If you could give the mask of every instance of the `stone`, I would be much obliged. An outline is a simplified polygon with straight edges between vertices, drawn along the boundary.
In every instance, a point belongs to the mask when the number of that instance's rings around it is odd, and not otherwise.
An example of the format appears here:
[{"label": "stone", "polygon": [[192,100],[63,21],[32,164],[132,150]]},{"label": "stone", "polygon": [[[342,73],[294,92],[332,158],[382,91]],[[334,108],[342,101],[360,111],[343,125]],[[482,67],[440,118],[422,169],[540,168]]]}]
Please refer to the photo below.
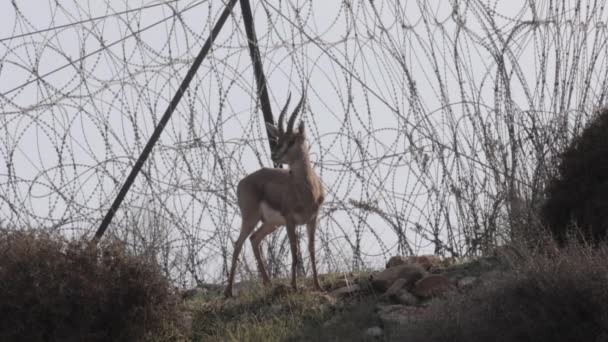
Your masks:
[{"label": "stone", "polygon": [[486,272],[480,275],[479,279],[482,283],[486,284],[490,284],[495,283],[501,280],[505,276],[505,272],[494,270],[492,271]]},{"label": "stone", "polygon": [[343,278],[341,279],[339,279],[332,283],[328,286],[328,290],[331,291],[347,286],[351,283],[350,282]]},{"label": "stone", "polygon": [[434,274],[425,277],[417,281],[414,286],[411,292],[416,296],[422,298],[427,298],[439,296],[444,294],[451,289],[451,285],[449,279],[442,275],[438,275]]},{"label": "stone", "polygon": [[388,297],[395,295],[406,285],[407,281],[407,280],[403,278],[399,278],[389,287],[383,295],[383,296]]},{"label": "stone", "polygon": [[423,255],[421,256],[394,256],[390,258],[386,265],[386,269],[393,267],[406,264],[415,264],[415,263],[419,264],[426,270],[428,270],[435,266],[439,265],[441,262],[441,257],[434,255]]},{"label": "stone", "polygon": [[322,325],[325,328],[330,328],[336,325],[337,324],[339,324],[340,318],[338,315],[334,315],[324,322]]},{"label": "stone", "polygon": [[418,299],[413,295],[406,289],[404,287],[406,284],[406,280],[402,278],[398,278],[393,284],[380,298],[386,300],[400,304],[407,305],[415,305],[418,303]]},{"label": "stone", "polygon": [[192,331],[193,317],[191,312],[186,311],[182,311],[178,313],[178,317],[180,318],[178,322],[180,326],[180,328],[184,330],[185,331],[190,332]]},{"label": "stone", "polygon": [[402,289],[398,294],[393,297],[396,302],[400,304],[410,306],[414,306],[418,304],[418,298],[405,289]]},{"label": "stone", "polygon": [[361,288],[358,284],[351,284],[338,289],[334,290],[330,293],[331,296],[340,298],[347,297],[351,296],[360,292]]},{"label": "stone", "polygon": [[270,306],[270,311],[275,315],[279,315],[283,310],[283,306],[280,304],[275,303]]},{"label": "stone", "polygon": [[367,329],[366,329],[364,334],[367,336],[374,337],[379,337],[383,335],[383,329],[377,326],[374,326]]},{"label": "stone", "polygon": [[499,260],[508,264],[514,264],[525,259],[520,251],[520,250],[513,246],[506,244],[508,245],[504,245],[496,247],[493,252],[493,256],[499,259]]},{"label": "stone", "polygon": [[422,256],[416,256],[410,257],[410,263],[417,263],[421,265],[426,270],[432,269],[431,268],[431,267],[439,265],[441,263],[441,259],[439,256],[433,255],[424,255]]},{"label": "stone", "polygon": [[376,308],[378,316],[380,319],[384,327],[390,332],[392,329],[401,327],[406,324],[414,323],[418,320],[420,315],[424,309],[419,307],[408,306],[402,305],[378,305]]},{"label": "stone", "polygon": [[316,293],[316,296],[319,302],[323,305],[327,305],[331,307],[335,306],[337,302],[336,299],[337,298],[330,295],[331,294],[323,293]]},{"label": "stone", "polygon": [[389,268],[383,271],[370,276],[370,280],[373,287],[376,291],[384,292],[390,288],[397,279],[405,279],[405,284],[408,288],[428,273],[419,264],[405,264]]},{"label": "stone", "polygon": [[457,287],[462,290],[468,290],[474,287],[477,282],[478,284],[479,280],[477,277],[471,276],[465,276],[457,281]]},{"label": "stone", "polygon": [[207,292],[203,289],[199,287],[197,287],[190,289],[186,290],[181,293],[181,296],[183,300],[188,300],[206,293]]},{"label": "stone", "polygon": [[408,263],[408,257],[404,256],[394,256],[390,258],[387,263],[386,266],[387,269],[392,267]]}]

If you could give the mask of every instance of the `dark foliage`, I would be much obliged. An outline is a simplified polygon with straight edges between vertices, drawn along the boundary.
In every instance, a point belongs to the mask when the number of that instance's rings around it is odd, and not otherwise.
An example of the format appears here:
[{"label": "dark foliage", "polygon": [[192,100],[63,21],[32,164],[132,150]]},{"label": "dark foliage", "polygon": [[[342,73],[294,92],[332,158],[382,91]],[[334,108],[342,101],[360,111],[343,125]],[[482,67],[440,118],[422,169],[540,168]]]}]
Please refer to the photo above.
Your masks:
[{"label": "dark foliage", "polygon": [[480,287],[469,292],[432,305],[417,323],[403,327],[398,340],[434,342],[444,341],[457,342],[497,341],[502,342],[550,341],[554,342],[597,341],[608,341],[608,289],[606,285],[608,270],[608,250],[605,246],[594,249],[574,243],[551,256],[539,255],[529,258],[527,262],[493,281],[487,281]]},{"label": "dark foliage", "polygon": [[552,232],[555,239],[562,245],[571,236],[575,236],[580,240],[596,243],[606,239],[606,234],[608,226],[608,107],[597,113],[580,135],[574,138],[570,145],[561,155],[556,175],[550,182],[546,190],[546,200],[542,208],[541,214],[544,222]]},{"label": "dark foliage", "polygon": [[175,315],[176,305],[169,282],[162,275],[155,264],[130,254],[118,243],[112,242],[93,248],[84,240],[68,242],[61,238],[42,233],[26,232],[5,232],[0,233],[0,341],[138,341],[157,331]]}]

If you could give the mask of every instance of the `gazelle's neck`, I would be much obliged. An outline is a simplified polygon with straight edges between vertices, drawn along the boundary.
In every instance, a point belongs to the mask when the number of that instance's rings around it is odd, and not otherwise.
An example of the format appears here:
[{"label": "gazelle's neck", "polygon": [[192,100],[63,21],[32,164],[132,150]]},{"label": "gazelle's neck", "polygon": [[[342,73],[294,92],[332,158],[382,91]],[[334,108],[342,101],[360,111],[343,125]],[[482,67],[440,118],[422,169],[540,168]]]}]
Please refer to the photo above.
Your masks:
[{"label": "gazelle's neck", "polygon": [[290,172],[294,180],[301,181],[306,181],[310,182],[311,177],[314,173],[311,166],[309,157],[308,153],[303,153],[302,157],[296,160],[289,164]]}]

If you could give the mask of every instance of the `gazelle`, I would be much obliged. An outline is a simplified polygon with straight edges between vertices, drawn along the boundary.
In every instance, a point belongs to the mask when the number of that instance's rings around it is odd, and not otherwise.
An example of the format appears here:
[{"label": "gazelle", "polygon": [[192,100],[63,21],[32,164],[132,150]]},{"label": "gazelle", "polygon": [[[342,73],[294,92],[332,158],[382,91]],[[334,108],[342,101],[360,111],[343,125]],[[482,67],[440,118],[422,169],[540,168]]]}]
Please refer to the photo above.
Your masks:
[{"label": "gazelle", "polygon": [[[321,290],[317,275],[315,253],[315,235],[320,207],[324,199],[324,193],[320,178],[316,175],[311,166],[303,121],[299,122],[297,130],[292,129],[297,117],[301,110],[305,98],[304,94],[289,118],[286,131],[283,126],[285,115],[291,98],[290,94],[286,103],[280,114],[277,127],[267,123],[267,129],[271,137],[276,140],[276,146],[271,153],[272,160],[276,163],[288,164],[290,169],[263,168],[248,175],[239,182],[237,188],[237,196],[242,218],[240,235],[235,243],[228,282],[225,292],[226,297],[232,297],[232,288],[239,255],[246,238],[250,237],[259,272],[265,285],[270,286],[270,279],[261,253],[260,244],[264,237],[276,230],[280,226],[286,226],[292,257],[291,286],[296,289],[296,270],[298,259],[298,244],[295,226],[307,224],[308,246],[313,274],[313,285],[316,290]],[[253,232],[260,220],[263,224]]]}]

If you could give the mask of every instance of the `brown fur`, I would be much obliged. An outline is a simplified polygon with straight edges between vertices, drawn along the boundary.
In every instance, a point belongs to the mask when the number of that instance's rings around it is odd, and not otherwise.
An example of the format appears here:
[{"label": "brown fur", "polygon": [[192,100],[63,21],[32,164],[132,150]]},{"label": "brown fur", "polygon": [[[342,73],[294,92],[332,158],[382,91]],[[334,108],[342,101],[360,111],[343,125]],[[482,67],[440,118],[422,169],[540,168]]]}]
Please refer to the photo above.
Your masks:
[{"label": "brown fur", "polygon": [[[235,243],[231,268],[225,293],[226,298],[232,296],[232,287],[239,255],[246,238],[250,238],[260,274],[265,285],[270,285],[270,279],[266,270],[260,247],[262,239],[282,225],[286,225],[292,256],[292,287],[296,289],[296,273],[298,246],[295,229],[297,225],[307,224],[308,246],[313,272],[313,283],[316,290],[321,290],[317,275],[314,240],[319,211],[324,199],[324,193],[321,181],[312,168],[309,159],[304,126],[302,121],[295,133],[292,127],[303,101],[301,100],[290,119],[286,133],[281,126],[287,104],[281,114],[279,127],[268,125],[268,130],[277,140],[277,147],[272,152],[272,158],[275,162],[289,164],[289,170],[270,168],[263,168],[250,174],[241,180],[237,187],[237,196],[242,218],[241,232]],[[261,221],[262,225],[254,231],[255,227]]]}]

